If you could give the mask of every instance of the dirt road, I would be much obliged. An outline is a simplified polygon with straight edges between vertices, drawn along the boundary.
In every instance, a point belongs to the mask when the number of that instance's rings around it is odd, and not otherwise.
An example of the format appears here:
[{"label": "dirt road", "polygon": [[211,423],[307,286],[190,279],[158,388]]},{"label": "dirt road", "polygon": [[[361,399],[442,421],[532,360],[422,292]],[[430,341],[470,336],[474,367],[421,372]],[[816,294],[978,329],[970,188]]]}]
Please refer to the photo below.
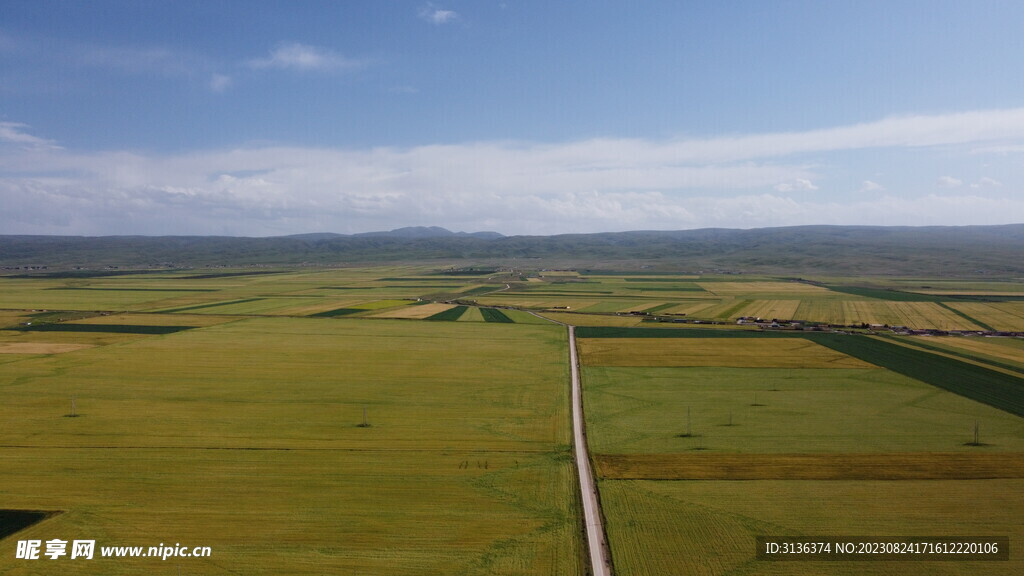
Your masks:
[{"label": "dirt road", "polygon": [[572,404],[574,443],[574,449],[580,482],[589,554],[592,565],[592,575],[597,576],[610,576],[612,572],[607,552],[606,541],[600,513],[600,504],[592,473],[586,439],[583,417],[581,383],[574,328],[568,325],[572,384]]}]

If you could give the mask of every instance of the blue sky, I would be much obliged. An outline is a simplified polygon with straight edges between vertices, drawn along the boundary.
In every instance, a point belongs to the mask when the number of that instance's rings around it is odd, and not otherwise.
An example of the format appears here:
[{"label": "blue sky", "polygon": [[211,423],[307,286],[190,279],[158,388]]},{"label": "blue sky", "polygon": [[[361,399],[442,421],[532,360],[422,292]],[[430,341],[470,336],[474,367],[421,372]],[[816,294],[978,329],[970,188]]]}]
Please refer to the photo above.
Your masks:
[{"label": "blue sky", "polygon": [[1019,33],[1024,3],[987,1],[556,2],[478,1],[425,2],[107,1],[0,0],[0,234],[220,234],[260,236],[325,231],[348,233],[418,225],[527,234],[719,227],[744,228],[809,224],[953,225],[1024,223],[1024,41]]}]

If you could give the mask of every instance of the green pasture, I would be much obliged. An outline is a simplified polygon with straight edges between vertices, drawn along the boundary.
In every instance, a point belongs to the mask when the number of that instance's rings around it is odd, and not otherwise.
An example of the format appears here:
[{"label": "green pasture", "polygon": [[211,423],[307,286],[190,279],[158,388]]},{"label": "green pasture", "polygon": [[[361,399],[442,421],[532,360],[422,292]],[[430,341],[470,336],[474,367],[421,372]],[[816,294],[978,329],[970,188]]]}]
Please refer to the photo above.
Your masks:
[{"label": "green pasture", "polygon": [[[9,509],[60,510],[61,514],[21,532],[16,538],[95,538],[99,545],[156,545],[162,542],[212,546],[213,558],[180,560],[183,573],[244,574],[548,574],[579,573],[581,557],[573,471],[569,454],[568,371],[564,329],[559,326],[301,318],[254,318],[162,335],[100,334],[110,341],[95,341],[90,333],[53,333],[85,338],[97,347],[51,355],[12,355],[0,376],[0,432],[5,473],[0,480],[0,495]],[[152,574],[171,565],[142,559],[60,564],[61,573]],[[35,567],[14,559],[11,539],[3,540],[0,573],[22,573]]]},{"label": "green pasture", "polygon": [[[397,450],[310,450],[295,445],[283,450],[0,448],[6,468],[1,492],[6,506],[17,509],[62,510],[60,514],[0,542],[0,571],[6,574],[174,574],[177,566],[183,574],[408,574],[578,574],[580,553],[571,460],[559,454]],[[162,543],[212,547],[211,558],[52,560],[15,560],[13,539],[95,539],[98,546],[155,546]]]},{"label": "green pasture", "polygon": [[[1024,538],[1024,527],[1019,520],[1024,511],[1024,479],[1002,480],[854,481],[649,481],[619,480],[599,482],[603,509],[617,576],[674,576],[681,574],[708,576],[739,574],[754,576],[966,576],[978,574],[1010,576],[1024,571],[1024,558],[1015,552],[1014,543]],[[1009,536],[1011,545],[1010,560],[982,562],[959,559],[943,561],[791,561],[787,562],[756,560],[756,537],[796,535],[814,538],[940,536],[956,537]]]},{"label": "green pasture", "polygon": [[978,450],[964,444],[973,440],[973,425],[978,422],[988,451],[1024,451],[1024,421],[1017,417],[883,369],[677,368],[622,368],[583,366],[583,377],[590,449],[595,453],[668,453],[698,450],[743,453],[959,451]]}]

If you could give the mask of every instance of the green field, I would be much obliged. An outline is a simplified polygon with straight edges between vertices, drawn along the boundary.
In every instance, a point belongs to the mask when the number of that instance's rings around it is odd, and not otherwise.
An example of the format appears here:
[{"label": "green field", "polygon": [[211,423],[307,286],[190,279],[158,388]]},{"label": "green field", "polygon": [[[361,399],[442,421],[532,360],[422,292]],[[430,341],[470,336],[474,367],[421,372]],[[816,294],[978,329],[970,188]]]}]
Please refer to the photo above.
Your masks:
[{"label": "green field", "polygon": [[[1023,563],[1012,550],[1021,537],[1020,516],[1024,479],[1004,480],[846,481],[667,481],[621,480],[601,482],[600,489],[617,576],[640,576],[691,574],[705,576],[736,574],[759,576],[894,576],[904,574],[943,576],[986,574],[1008,576],[1020,573]],[[809,537],[888,537],[932,535],[996,535],[1011,535],[1011,560],[990,562],[938,561],[769,562],[756,560],[756,536],[799,535]]]},{"label": "green field", "polygon": [[[1009,535],[1012,542],[1024,535],[1017,518],[1024,510],[1024,426],[1017,406],[1023,396],[1021,375],[970,359],[977,346],[953,347],[961,356],[942,356],[875,338],[841,334],[694,329],[588,327],[579,329],[589,444],[597,470],[607,532],[617,575],[729,574],[1018,574],[1021,560],[995,563],[947,562],[768,562],[755,559],[757,536],[799,535],[817,538],[842,536]],[[982,348],[1011,357],[1017,347]]]},{"label": "green field", "polygon": [[[579,572],[581,553],[569,442],[564,330],[552,325],[426,323],[392,320],[253,318],[163,335],[133,336],[132,340],[59,354],[9,355],[0,384],[6,398],[0,409],[0,431],[5,472],[0,488],[6,508],[63,512],[19,533],[18,538],[95,538],[99,545],[147,546],[170,542],[213,547],[211,559],[180,559],[184,573],[538,574]],[[167,567],[158,560],[100,560],[62,565],[62,573],[136,574]],[[0,558],[0,572],[22,569],[11,553]],[[77,417],[68,418],[70,398],[75,398]]]},{"label": "green field", "polygon": [[[391,266],[327,269],[224,269],[0,277],[0,459],[0,520],[18,531],[0,539],[0,574],[34,574],[40,566],[13,558],[17,539],[96,539],[99,546],[210,545],[214,555],[201,559],[111,559],[54,563],[66,574],[189,573],[210,574],[454,574],[579,575],[587,573],[570,434],[566,324],[578,326],[589,447],[598,478],[616,575],[1009,574],[1024,572],[1017,555],[1002,563],[778,563],[754,560],[757,535],[872,536],[1024,536],[1024,343],[1020,337],[902,336],[880,328],[880,324],[947,330],[1007,330],[1021,327],[1024,284],[1019,279],[813,278],[809,280],[747,275],[508,270],[481,264],[459,267]],[[844,325],[838,330],[759,329],[740,316]],[[27,510],[53,514],[22,529]]]}]

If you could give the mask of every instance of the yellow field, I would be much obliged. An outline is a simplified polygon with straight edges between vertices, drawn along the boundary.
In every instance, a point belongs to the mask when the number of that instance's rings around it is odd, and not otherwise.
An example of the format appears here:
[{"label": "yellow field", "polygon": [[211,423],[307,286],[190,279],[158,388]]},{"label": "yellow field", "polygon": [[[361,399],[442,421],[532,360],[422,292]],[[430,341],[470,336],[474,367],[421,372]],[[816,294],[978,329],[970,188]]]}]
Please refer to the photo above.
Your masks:
[{"label": "yellow field", "polygon": [[455,307],[454,305],[439,303],[431,303],[417,306],[407,306],[386,311],[372,316],[376,318],[392,318],[415,319],[422,319]]},{"label": "yellow field", "polygon": [[759,317],[765,319],[774,319],[787,320],[796,318],[796,313],[801,301],[793,299],[794,300],[756,300],[742,310],[743,315]]},{"label": "yellow field", "polygon": [[14,310],[0,310],[0,327],[11,327],[21,323],[27,321],[27,316],[32,313],[26,311]]},{"label": "yellow field", "polygon": [[642,321],[641,317],[627,316],[581,314],[554,312],[544,312],[538,314],[553,321],[578,326],[602,326],[625,327],[635,326],[639,325]]},{"label": "yellow field", "polygon": [[364,300],[348,298],[346,299],[330,298],[306,298],[307,302],[298,305],[267,311],[266,315],[297,316],[308,316],[341,308],[349,307]]},{"label": "yellow field", "polygon": [[599,477],[607,479],[695,480],[915,480],[1024,478],[1024,453],[897,453],[875,454],[738,454],[712,453],[677,453],[673,454],[634,454],[594,455]]},{"label": "yellow field", "polygon": [[702,312],[718,304],[718,300],[707,300],[709,301],[697,302],[687,302],[666,310],[663,312],[667,313],[676,314],[697,315],[702,317],[706,316]]},{"label": "yellow field", "polygon": [[1024,302],[976,303],[968,303],[950,302],[949,306],[970,316],[998,330],[1011,331],[1024,331]]},{"label": "yellow field", "polygon": [[57,332],[7,331],[0,330],[0,343],[34,343],[57,344],[84,344],[92,346],[104,346],[117,343],[128,342],[146,338],[146,335],[121,333]]},{"label": "yellow field", "polygon": [[0,342],[0,354],[54,354],[74,351],[92,347],[92,345],[86,344],[64,343],[29,342]]},{"label": "yellow field", "polygon": [[582,298],[577,295],[568,295],[564,297],[556,297],[549,295],[542,295],[530,296],[518,294],[508,295],[501,293],[479,296],[475,299],[482,305],[489,306],[499,305],[519,307],[531,309],[549,309],[568,306],[570,310],[577,310],[600,303],[598,298]]},{"label": "yellow field", "polygon": [[1024,291],[1018,290],[963,290],[952,290],[922,289],[915,289],[911,291],[916,293],[941,296],[945,295],[954,296],[963,296],[968,295],[972,296],[993,297],[1005,296],[1014,297],[1020,297],[1024,296]]},{"label": "yellow field", "polygon": [[578,340],[582,363],[589,366],[652,367],[733,367],[756,368],[875,368],[871,365],[802,338],[742,339],[709,339],[687,338],[642,339],[636,338],[595,338]]},{"label": "yellow field", "polygon": [[932,338],[921,338],[921,341],[927,344],[938,344],[1005,360],[1024,365],[1024,340],[1013,338],[950,337],[939,340]]},{"label": "yellow field", "polygon": [[794,313],[795,318],[807,321],[846,325],[863,323],[896,326],[904,326],[917,329],[961,330],[978,330],[982,328],[936,303],[928,302],[903,302],[868,300],[819,300],[807,299],[802,301]]},{"label": "yellow field", "polygon": [[805,295],[809,296],[831,294],[831,291],[826,288],[805,283],[789,282],[754,281],[756,282],[697,282],[703,289],[713,294],[723,296],[740,296],[761,293],[774,293],[798,296]]},{"label": "yellow field", "polygon": [[74,320],[66,323],[73,324],[118,325],[145,326],[193,326],[204,327],[216,325],[239,320],[236,317],[192,314],[157,314],[135,313],[124,313],[95,316],[79,320]]}]

